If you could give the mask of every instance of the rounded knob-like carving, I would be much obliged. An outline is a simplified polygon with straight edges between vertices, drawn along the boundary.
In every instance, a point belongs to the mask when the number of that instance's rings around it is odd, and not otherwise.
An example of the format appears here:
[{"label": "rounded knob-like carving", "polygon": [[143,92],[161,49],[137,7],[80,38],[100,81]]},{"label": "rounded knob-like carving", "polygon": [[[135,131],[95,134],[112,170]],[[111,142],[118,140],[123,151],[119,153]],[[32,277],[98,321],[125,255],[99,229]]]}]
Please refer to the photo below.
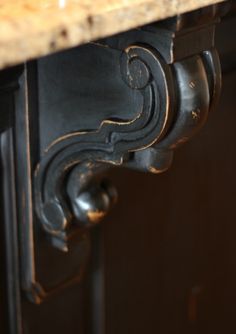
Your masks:
[{"label": "rounded knob-like carving", "polygon": [[72,199],[72,206],[75,217],[78,219],[78,224],[86,226],[91,225],[91,226],[100,222],[109,211],[112,205],[116,202],[117,196],[117,192],[115,188],[107,181],[105,181],[100,184],[94,184],[89,187],[85,190],[80,193]]}]

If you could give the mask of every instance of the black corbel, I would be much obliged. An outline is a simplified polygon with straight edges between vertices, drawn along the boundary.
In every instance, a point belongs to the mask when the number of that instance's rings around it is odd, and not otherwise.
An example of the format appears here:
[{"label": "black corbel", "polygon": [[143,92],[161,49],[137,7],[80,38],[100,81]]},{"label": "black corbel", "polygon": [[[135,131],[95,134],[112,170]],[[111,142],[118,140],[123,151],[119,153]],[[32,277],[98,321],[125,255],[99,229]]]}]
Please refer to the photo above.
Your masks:
[{"label": "black corbel", "polygon": [[[77,235],[84,243],[84,259],[79,264],[77,274],[66,278],[55,287],[45,288],[38,280],[35,274],[34,254],[29,255],[34,240],[25,238],[24,251],[28,258],[25,267],[24,288],[35,302],[39,302],[58,289],[81,279],[87,263],[89,252],[89,230],[104,217],[116,201],[117,196],[115,188],[108,181],[103,179],[102,174],[110,167],[125,167],[158,174],[168,169],[171,164],[174,150],[195,135],[204,124],[210,111],[214,109],[219,97],[221,84],[221,74],[218,56],[214,46],[214,37],[215,25],[226,8],[222,3],[156,23],[83,46],[71,51],[40,60],[35,68],[39,92],[38,103],[38,123],[33,128],[28,127],[28,139],[31,143],[36,132],[39,138],[38,153],[32,166],[33,171],[30,175],[33,201],[32,205],[37,215],[34,220],[42,229],[55,247],[70,254],[70,243]],[[64,90],[75,103],[63,108],[58,99]],[[103,77],[108,89],[98,96],[90,92],[100,86]],[[73,80],[76,74],[81,80],[71,88],[71,84],[68,80]],[[66,80],[57,80],[60,71],[65,71]],[[110,111],[99,105],[109,100]],[[93,113],[91,117],[88,105],[93,98]],[[118,99],[124,99],[124,109],[120,110]],[[58,114],[62,123],[57,126]],[[110,73],[107,68],[114,69],[114,74]],[[27,223],[32,229],[33,220]],[[48,86],[47,91],[43,88],[46,82]],[[74,62],[73,72],[70,63]],[[54,93],[49,95],[50,88]],[[26,84],[30,92],[31,86]],[[77,113],[72,109],[77,107]],[[68,121],[73,118],[73,123]]]},{"label": "black corbel", "polygon": [[[141,97],[142,102],[137,113],[134,118],[127,121],[123,120],[104,119],[96,131],[72,132],[58,139],[52,144],[37,166],[35,174],[35,201],[37,213],[44,229],[51,237],[55,246],[67,251],[67,239],[76,226],[80,228],[89,227],[101,220],[115,201],[116,197],[115,190],[105,182],[95,183],[95,176],[112,165],[130,167],[154,173],[159,173],[168,169],[171,163],[174,149],[194,135],[206,121],[208,113],[213,107],[220,93],[221,78],[219,61],[214,45],[214,25],[218,19],[218,6],[206,8],[204,17],[203,10],[181,16],[137,30],[124,34],[105,41],[96,47],[106,46],[121,48],[120,62],[115,65],[120,67],[120,74],[128,89],[138,91]],[[200,41],[196,44],[195,36]],[[182,48],[186,44],[188,48]]]}]

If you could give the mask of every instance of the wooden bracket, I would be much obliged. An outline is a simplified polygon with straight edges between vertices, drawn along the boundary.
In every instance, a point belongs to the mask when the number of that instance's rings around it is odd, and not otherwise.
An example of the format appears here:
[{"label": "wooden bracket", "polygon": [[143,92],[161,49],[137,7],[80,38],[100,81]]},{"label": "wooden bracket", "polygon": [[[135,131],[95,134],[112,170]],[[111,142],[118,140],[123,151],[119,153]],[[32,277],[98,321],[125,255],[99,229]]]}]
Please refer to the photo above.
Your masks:
[{"label": "wooden bracket", "polygon": [[[214,46],[214,34],[215,26],[224,10],[224,4],[209,7],[156,23],[67,51],[43,58],[26,66],[17,103],[24,112],[16,112],[16,148],[19,167],[17,176],[18,184],[24,191],[24,198],[19,199],[19,208],[22,221],[21,225],[23,269],[22,277],[23,287],[32,301],[38,303],[71,283],[81,281],[88,262],[90,247],[89,230],[105,216],[117,199],[116,189],[101,176],[109,167],[125,167],[158,174],[166,170],[170,167],[175,149],[190,139],[204,124],[210,111],[214,109],[219,97],[221,84],[221,74],[218,56]],[[49,267],[55,258],[67,265],[69,255],[72,263],[77,263],[64,273],[63,268],[56,268],[53,279],[38,272],[37,264],[45,260],[45,256],[40,256],[37,247],[39,241],[43,246],[43,255],[47,249]],[[52,242],[47,242],[46,237]]]}]

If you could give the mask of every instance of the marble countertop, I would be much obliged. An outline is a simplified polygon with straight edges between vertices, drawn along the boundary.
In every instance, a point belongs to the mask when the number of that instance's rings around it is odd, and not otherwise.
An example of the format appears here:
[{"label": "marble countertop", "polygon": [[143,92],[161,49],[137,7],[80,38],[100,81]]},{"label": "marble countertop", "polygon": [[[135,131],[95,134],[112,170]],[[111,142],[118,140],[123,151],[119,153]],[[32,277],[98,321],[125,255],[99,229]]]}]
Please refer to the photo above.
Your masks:
[{"label": "marble countertop", "polygon": [[103,37],[123,31],[158,20],[215,3],[221,2],[223,0],[0,0],[0,68],[20,63],[33,58],[45,55]]}]

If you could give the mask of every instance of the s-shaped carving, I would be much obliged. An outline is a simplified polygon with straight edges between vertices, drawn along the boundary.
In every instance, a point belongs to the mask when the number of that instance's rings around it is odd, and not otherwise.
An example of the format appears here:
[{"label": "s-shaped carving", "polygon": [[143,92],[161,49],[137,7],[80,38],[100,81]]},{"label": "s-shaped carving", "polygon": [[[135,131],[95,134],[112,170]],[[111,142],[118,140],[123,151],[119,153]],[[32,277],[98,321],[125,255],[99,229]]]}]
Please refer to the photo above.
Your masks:
[{"label": "s-shaped carving", "polygon": [[116,192],[112,186],[106,182],[102,181],[94,182],[95,177],[111,165],[120,166],[129,162],[134,151],[144,150],[162,139],[170,127],[170,123],[174,115],[174,109],[172,105],[174,97],[173,77],[169,68],[155,49],[146,46],[132,45],[122,53],[120,62],[121,74],[131,89],[138,90],[142,96],[143,102],[137,117],[128,121],[118,120],[104,120],[97,131],[72,133],[64,137],[55,143],[51,147],[38,166],[35,173],[35,199],[37,213],[44,229],[51,235],[54,245],[67,251],[67,241],[71,234],[78,228],[89,227],[98,222],[105,215],[116,199]]},{"label": "s-shaped carving", "polygon": [[76,231],[93,226],[102,219],[116,200],[116,192],[113,186],[108,182],[100,179],[99,175],[111,166],[125,166],[155,173],[159,173],[169,168],[172,160],[173,150],[180,144],[186,141],[201,128],[206,120],[209,111],[219,93],[220,87],[220,69],[217,54],[213,49],[205,51],[198,55],[194,55],[173,64],[167,64],[161,55],[152,45],[137,44],[127,47],[121,55],[120,64],[120,72],[129,89],[136,90],[141,94],[143,102],[137,117],[128,121],[120,120],[104,120],[96,131],[70,133],[52,144],[50,148],[38,165],[35,172],[35,202],[37,214],[44,229],[51,238],[54,245],[64,251],[68,250],[68,240]]}]

